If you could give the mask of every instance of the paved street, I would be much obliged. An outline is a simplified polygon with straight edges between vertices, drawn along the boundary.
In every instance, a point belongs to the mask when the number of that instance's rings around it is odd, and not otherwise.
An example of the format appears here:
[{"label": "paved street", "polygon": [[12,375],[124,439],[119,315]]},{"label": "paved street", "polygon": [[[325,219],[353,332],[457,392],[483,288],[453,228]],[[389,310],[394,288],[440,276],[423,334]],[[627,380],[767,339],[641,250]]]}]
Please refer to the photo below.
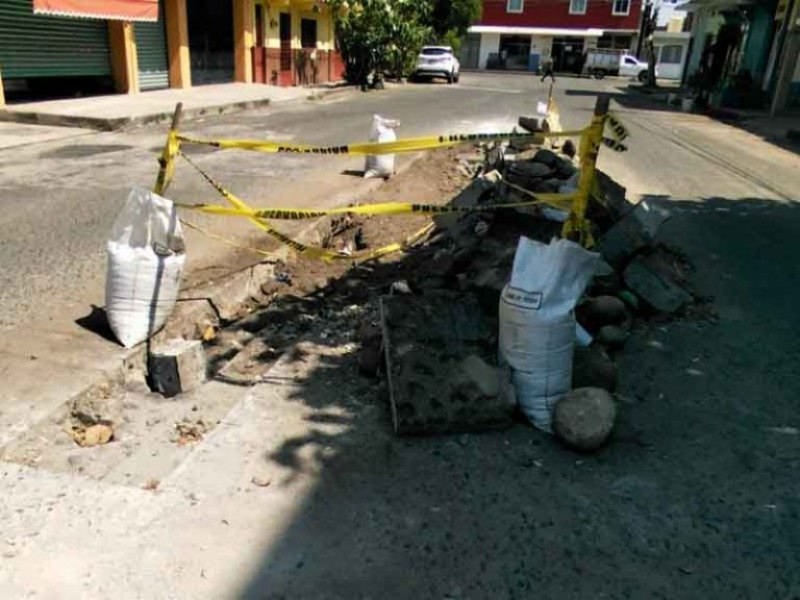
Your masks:
[{"label": "paved street", "polygon": [[[156,491],[11,463],[0,465],[0,597],[241,598],[794,598],[800,596],[800,498],[796,476],[800,464],[797,288],[800,284],[800,251],[794,241],[799,227],[800,158],[752,135],[701,116],[671,112],[624,92],[624,81],[559,78],[556,97],[567,129],[587,122],[598,91],[614,94],[613,108],[631,132],[628,154],[602,153],[599,165],[627,187],[632,198],[645,197],[673,212],[660,240],[687,253],[697,293],[711,299],[720,319],[715,326],[691,318],[637,327],[620,360],[621,433],[608,448],[595,455],[574,455],[526,426],[487,435],[398,439],[390,433],[385,402],[351,395],[336,377],[356,380],[354,361],[329,348],[313,356],[283,359],[271,374],[275,383],[236,389],[215,381],[204,387],[192,401],[225,396],[233,408],[207,438],[169,465]],[[0,152],[0,240],[0,324],[21,344],[28,323],[68,322],[102,300],[105,237],[129,185],[150,185],[164,131],[154,128],[29,144]],[[515,75],[465,74],[459,86],[411,85],[372,94],[346,93],[318,101],[187,123],[184,130],[206,136],[273,138],[327,144],[365,138],[375,112],[402,120],[401,135],[508,128],[546,94],[538,79]],[[308,206],[342,201],[366,184],[343,171],[361,168],[360,160],[197,151],[194,158],[238,194],[258,205]],[[242,257],[192,235],[188,252],[194,274]],[[182,164],[171,194],[182,201],[213,199],[199,179]],[[216,229],[252,243],[263,243],[243,224],[227,220]],[[136,457],[143,472],[176,457],[147,451]],[[253,477],[272,477],[268,486],[253,485]]]}]

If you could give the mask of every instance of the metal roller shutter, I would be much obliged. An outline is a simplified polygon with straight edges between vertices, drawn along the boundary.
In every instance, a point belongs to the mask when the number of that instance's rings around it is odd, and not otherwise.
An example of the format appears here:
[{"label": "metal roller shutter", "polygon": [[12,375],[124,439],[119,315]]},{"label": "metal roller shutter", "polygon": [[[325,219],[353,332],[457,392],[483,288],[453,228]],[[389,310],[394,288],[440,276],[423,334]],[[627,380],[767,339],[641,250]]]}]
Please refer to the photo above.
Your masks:
[{"label": "metal roller shutter", "polygon": [[104,20],[57,17],[33,14],[32,0],[0,0],[0,70],[4,79],[67,76],[111,76],[110,52],[107,26]]},{"label": "metal roller shutter", "polygon": [[163,89],[169,86],[168,59],[166,41],[163,2],[159,6],[159,20],[155,22],[138,22],[134,24],[134,28],[137,50],[139,85],[141,90]]}]

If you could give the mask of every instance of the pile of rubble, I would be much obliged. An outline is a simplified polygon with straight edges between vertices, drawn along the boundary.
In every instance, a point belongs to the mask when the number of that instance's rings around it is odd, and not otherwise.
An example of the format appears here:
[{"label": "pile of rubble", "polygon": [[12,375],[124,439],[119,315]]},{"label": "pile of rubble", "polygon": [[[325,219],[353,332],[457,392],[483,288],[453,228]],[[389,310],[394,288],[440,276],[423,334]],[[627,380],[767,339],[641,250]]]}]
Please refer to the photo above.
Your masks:
[{"label": "pile of rubble", "polygon": [[[276,269],[275,282],[269,282],[270,303],[228,328],[236,334],[221,333],[209,346],[213,371],[241,383],[251,376],[253,384],[266,381],[264,362],[275,360],[302,337],[351,348],[362,376],[386,382],[395,432],[399,434],[451,433],[510,427],[518,417],[506,374],[497,366],[498,306],[503,287],[508,283],[518,240],[523,236],[546,243],[560,234],[564,213],[533,205],[516,210],[479,211],[436,215],[433,230],[406,253],[339,270],[301,294],[291,290],[292,282],[311,266],[303,259]],[[633,327],[642,319],[679,313],[695,301],[686,279],[690,267],[683,257],[656,242],[656,232],[668,215],[645,201],[635,206],[626,200],[625,189],[598,171],[599,194],[591,199],[589,215],[602,259],[575,313],[582,330],[575,347],[572,391],[554,411],[554,431],[572,447],[582,450],[596,449],[608,439],[617,413],[611,394],[616,391],[618,376],[615,358],[623,349]],[[475,178],[450,203],[455,206],[478,207],[530,198],[530,194],[573,192],[580,176],[573,143],[566,142],[559,153],[544,148],[496,146],[457,156],[458,167]],[[325,246],[357,250],[384,242],[368,218],[347,217],[326,223]],[[235,338],[235,348],[223,343]]]}]

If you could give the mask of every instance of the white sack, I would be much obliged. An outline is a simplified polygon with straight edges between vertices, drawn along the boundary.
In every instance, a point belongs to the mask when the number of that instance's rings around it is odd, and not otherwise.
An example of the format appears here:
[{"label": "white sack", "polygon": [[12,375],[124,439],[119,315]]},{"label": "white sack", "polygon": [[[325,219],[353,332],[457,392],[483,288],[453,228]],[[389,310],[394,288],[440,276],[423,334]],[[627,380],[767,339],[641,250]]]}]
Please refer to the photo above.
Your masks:
[{"label": "white sack", "polygon": [[552,411],[557,401],[570,390],[576,326],[574,315],[574,307],[593,275],[599,256],[570,241],[561,239],[546,245],[523,237],[519,240],[510,283],[503,289],[499,309],[499,364],[510,366],[517,399],[521,409],[537,428],[551,433]]},{"label": "white sack", "polygon": [[[366,159],[364,178],[391,177],[395,172],[395,154],[385,154],[383,155],[369,155]],[[370,142],[382,143],[393,142],[397,140],[395,129],[400,126],[400,122],[395,120],[385,119],[378,115],[374,115],[370,138]]]},{"label": "white sack", "polygon": [[173,309],[179,290],[185,259],[183,235],[176,211],[172,202],[144,189],[133,189],[115,222],[107,246],[106,309],[109,326],[123,346],[131,347],[145,340],[162,327]]}]

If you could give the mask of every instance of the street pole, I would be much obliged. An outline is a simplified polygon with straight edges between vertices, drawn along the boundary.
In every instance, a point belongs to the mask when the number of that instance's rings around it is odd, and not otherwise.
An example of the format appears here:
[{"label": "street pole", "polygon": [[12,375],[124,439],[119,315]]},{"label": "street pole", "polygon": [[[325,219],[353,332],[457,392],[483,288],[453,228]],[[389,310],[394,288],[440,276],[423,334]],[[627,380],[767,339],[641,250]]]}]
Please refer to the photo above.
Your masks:
[{"label": "street pole", "polygon": [[639,31],[637,38],[636,57],[637,59],[641,60],[641,56],[644,39],[646,35],[645,31],[650,20],[653,3],[647,2],[643,8],[640,22]]}]

